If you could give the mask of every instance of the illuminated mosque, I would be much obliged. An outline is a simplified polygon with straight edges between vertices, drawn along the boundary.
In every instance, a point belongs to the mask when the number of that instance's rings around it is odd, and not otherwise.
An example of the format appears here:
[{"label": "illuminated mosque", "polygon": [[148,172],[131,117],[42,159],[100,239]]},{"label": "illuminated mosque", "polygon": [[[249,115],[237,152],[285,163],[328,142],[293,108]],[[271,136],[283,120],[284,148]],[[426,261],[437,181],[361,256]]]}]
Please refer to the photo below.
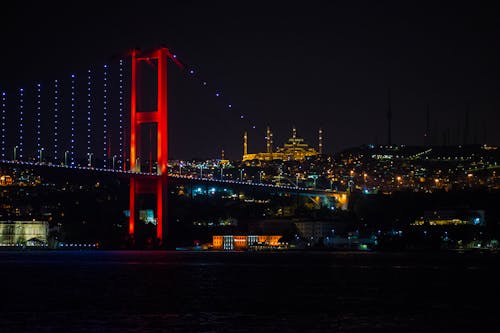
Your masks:
[{"label": "illuminated mosque", "polygon": [[246,130],[244,134],[243,151],[243,161],[257,160],[262,161],[282,160],[287,161],[293,160],[298,161],[302,161],[307,157],[316,156],[322,153],[322,129],[319,129],[318,134],[318,151],[304,142],[304,139],[297,137],[296,127],[293,127],[292,136],[282,147],[277,147],[276,151],[273,151],[272,144],[273,146],[273,135],[269,127],[267,127],[266,138],[266,152],[252,153],[248,153],[248,136]]}]

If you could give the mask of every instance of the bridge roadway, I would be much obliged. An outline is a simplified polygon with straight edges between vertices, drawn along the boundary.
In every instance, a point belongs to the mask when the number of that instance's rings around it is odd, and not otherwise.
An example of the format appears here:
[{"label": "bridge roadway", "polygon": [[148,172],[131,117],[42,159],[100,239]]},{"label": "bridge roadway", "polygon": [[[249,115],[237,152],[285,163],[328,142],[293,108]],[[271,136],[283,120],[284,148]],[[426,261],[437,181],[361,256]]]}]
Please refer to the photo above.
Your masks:
[{"label": "bridge roadway", "polygon": [[[10,165],[43,168],[53,168],[59,170],[71,170],[76,172],[80,171],[84,171],[102,173],[112,175],[131,177],[132,176],[155,177],[159,177],[159,175],[155,173],[141,172],[126,170],[110,169],[81,166],[70,166],[59,164],[22,161],[0,160],[0,163]],[[258,183],[250,181],[226,180],[222,179],[202,178],[198,177],[173,174],[169,174],[168,177],[176,179],[183,179],[191,181],[199,181],[207,183],[222,184],[230,184],[254,187],[265,187],[275,189],[279,189],[296,192],[305,192],[317,195],[323,195],[329,193],[342,193],[329,190],[330,189],[316,189],[305,187],[301,187],[286,185],[279,185],[264,183]]]},{"label": "bridge roadway", "polygon": [[[221,186],[226,185],[232,187],[251,189],[256,189],[271,192],[273,191],[310,197],[335,198],[338,203],[340,208],[347,209],[347,192],[334,191],[327,189],[318,189],[285,185],[279,185],[263,183],[258,183],[250,181],[245,181],[203,178],[191,176],[186,176],[174,174],[168,174],[169,179],[173,181],[187,182],[191,184],[197,183],[201,185],[209,186],[211,183],[215,186]],[[100,168],[88,166],[74,166],[41,162],[18,161],[6,160],[0,160],[0,164],[15,166],[32,167],[44,170],[52,175],[61,177],[80,174],[85,176],[112,175],[121,178],[139,177],[150,178],[155,178],[160,176],[156,173],[140,172],[128,170],[124,170]]]}]

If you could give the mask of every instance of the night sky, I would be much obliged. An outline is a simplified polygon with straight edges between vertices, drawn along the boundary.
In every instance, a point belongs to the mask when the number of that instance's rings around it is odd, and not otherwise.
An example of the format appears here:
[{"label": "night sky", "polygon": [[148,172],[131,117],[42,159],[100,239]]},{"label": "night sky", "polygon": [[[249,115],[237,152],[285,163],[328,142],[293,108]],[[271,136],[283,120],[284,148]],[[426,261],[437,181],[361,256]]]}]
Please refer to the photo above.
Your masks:
[{"label": "night sky", "polygon": [[[446,132],[450,143],[462,143],[466,108],[470,110],[470,142],[500,144],[499,46],[500,14],[492,2],[471,1],[464,5],[454,2],[305,1],[276,4],[269,1],[137,1],[132,5],[119,1],[114,7],[103,1],[96,4],[82,1],[66,2],[64,7],[40,2],[15,2],[1,11],[2,51],[0,57],[0,89],[28,86],[40,80],[60,77],[105,63],[135,47],[145,49],[162,45],[169,47],[181,60],[197,68],[197,77],[207,81],[208,88],[203,87],[173,67],[170,71],[169,137],[171,158],[218,157],[223,147],[228,158],[241,158],[243,130],[249,130],[249,152],[264,151],[265,125],[273,129],[275,146],[281,146],[291,135],[294,124],[299,135],[312,145],[317,147],[317,130],[323,128],[325,151],[330,153],[365,143],[387,144],[387,124],[388,92],[390,88],[393,119],[393,144],[423,144],[426,124],[426,109],[429,104],[431,132],[439,144]],[[215,98],[214,91],[220,91],[224,98]],[[226,104],[231,102],[233,109],[228,112]],[[240,113],[247,118],[243,121],[239,119]],[[254,130],[246,120],[257,126]]]}]

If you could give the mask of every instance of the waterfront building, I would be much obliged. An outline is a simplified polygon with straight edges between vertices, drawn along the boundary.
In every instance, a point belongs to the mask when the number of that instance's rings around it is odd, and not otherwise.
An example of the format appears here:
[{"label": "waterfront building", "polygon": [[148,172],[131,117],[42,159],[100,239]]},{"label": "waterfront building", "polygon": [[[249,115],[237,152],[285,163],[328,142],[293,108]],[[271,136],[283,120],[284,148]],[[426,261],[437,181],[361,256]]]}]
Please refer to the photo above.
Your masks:
[{"label": "waterfront building", "polygon": [[0,186],[8,186],[13,184],[13,180],[11,176],[9,175],[1,175],[0,178]]},{"label": "waterfront building", "polygon": [[334,233],[335,227],[337,223],[333,221],[296,221],[294,223],[297,228],[300,235],[307,240],[312,243],[316,243],[322,239],[326,239],[328,237],[333,237]]},{"label": "waterfront building", "polygon": [[0,221],[0,246],[14,246],[18,245],[37,246],[46,246],[48,242],[48,221],[34,221]]},{"label": "waterfront building", "polygon": [[277,248],[281,246],[281,243],[278,241],[283,237],[280,235],[213,235],[212,238],[212,249],[217,250],[246,250],[251,247],[270,248]]},{"label": "waterfront building", "polygon": [[464,225],[485,226],[485,214],[484,210],[463,210],[457,209],[455,210],[448,210],[426,211],[424,212],[424,216],[420,218],[415,220],[411,225],[417,226],[430,225],[428,226]]}]

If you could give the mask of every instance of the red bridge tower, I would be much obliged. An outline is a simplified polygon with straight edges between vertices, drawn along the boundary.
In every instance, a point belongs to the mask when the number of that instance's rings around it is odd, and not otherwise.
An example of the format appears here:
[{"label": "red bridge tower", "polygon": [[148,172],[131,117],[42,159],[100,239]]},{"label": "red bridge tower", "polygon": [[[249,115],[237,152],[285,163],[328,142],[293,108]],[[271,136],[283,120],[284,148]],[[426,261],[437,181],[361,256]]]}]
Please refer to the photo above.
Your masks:
[{"label": "red bridge tower", "polygon": [[[165,234],[167,198],[167,189],[168,137],[168,130],[167,121],[168,117],[167,90],[167,63],[169,58],[180,67],[184,68],[183,64],[178,61],[175,56],[171,54],[168,48],[162,47],[148,53],[141,53],[136,50],[132,51],[131,80],[131,117],[130,140],[130,171],[140,171],[140,165],[141,147],[145,146],[141,144],[141,124],[156,124],[156,143],[157,175],[133,175],[130,179],[130,200],[129,235],[133,237],[135,233],[135,222],[138,215],[136,197],[141,194],[156,194],[156,236],[159,241],[163,241]],[[138,95],[140,67],[140,62],[148,62],[156,67],[157,85],[157,91],[156,110],[138,111]]]}]

